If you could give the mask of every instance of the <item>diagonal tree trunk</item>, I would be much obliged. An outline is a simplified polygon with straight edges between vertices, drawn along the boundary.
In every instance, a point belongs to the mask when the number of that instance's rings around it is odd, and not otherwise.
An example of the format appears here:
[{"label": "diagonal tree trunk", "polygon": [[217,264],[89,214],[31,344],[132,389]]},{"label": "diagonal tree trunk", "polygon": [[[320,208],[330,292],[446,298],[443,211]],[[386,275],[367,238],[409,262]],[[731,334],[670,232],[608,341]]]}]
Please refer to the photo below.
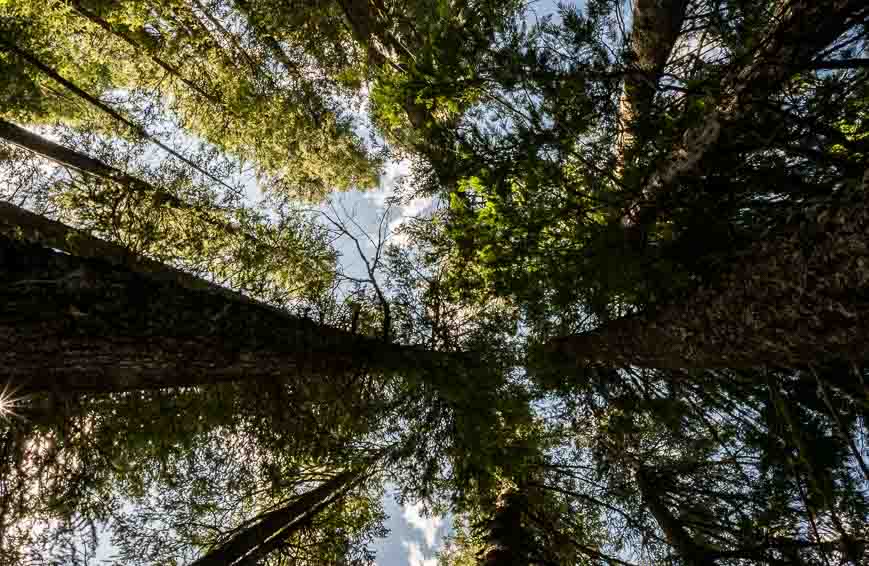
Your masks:
[{"label": "diagonal tree trunk", "polygon": [[251,564],[255,564],[278,547],[290,536],[308,524],[309,520],[343,495],[365,477],[366,467],[341,473],[312,490],[302,495],[287,505],[259,517],[256,523],[242,530],[222,545],[193,562],[189,566],[223,566],[235,564],[242,559]]},{"label": "diagonal tree trunk", "polygon": [[639,141],[638,133],[641,129],[640,124],[650,113],[659,78],[678,38],[685,17],[688,0],[633,0],[633,26],[630,39],[629,48],[632,57],[625,78],[624,87],[619,106],[619,123],[620,137],[617,148],[617,166],[620,171],[624,168],[627,155]]},{"label": "diagonal tree trunk", "polygon": [[857,197],[850,202],[811,206],[793,215],[786,225],[736,258],[732,268],[709,288],[701,288],[680,304],[671,304],[649,312],[608,322],[599,328],[583,334],[557,338],[548,343],[549,352],[565,357],[578,365],[634,366],[673,369],[697,368],[804,367],[833,360],[869,361],[869,206],[865,175]]},{"label": "diagonal tree trunk", "polygon": [[216,207],[202,206],[191,204],[164,190],[123,172],[97,159],[49,140],[7,121],[0,119],[0,138],[8,142],[61,165],[68,167],[87,175],[119,184],[132,192],[143,192],[151,194],[155,206],[166,205],[179,210],[198,212],[201,220],[232,235],[239,235],[251,242],[256,242],[256,237],[242,230],[238,225],[219,217],[224,211]]},{"label": "diagonal tree trunk", "polygon": [[[718,143],[724,122],[733,123],[746,117],[756,101],[766,101],[794,73],[811,66],[812,60],[820,50],[827,46],[846,30],[869,16],[869,5],[863,0],[789,0],[784,2],[779,17],[767,35],[758,43],[759,47],[747,64],[734,70],[722,80],[720,88],[721,95],[714,110],[710,111],[697,125],[685,131],[682,141],[643,187],[641,199],[653,202],[681,177],[694,174],[699,163]],[[657,213],[652,205],[636,212],[637,205],[632,205],[629,214],[640,226],[647,226],[653,222]]]},{"label": "diagonal tree trunk", "polygon": [[94,107],[128,128],[138,136],[154,144],[209,179],[231,191],[235,190],[226,183],[213,175],[186,157],[182,155],[152,135],[142,126],[133,122],[116,110],[96,97],[88,93],[71,81],[66,78],[53,68],[42,61],[35,55],[4,38],[0,32],[0,48],[15,54],[40,72],[62,86],[89,105]]},{"label": "diagonal tree trunk", "polygon": [[299,76],[300,70],[297,64],[293,62],[284,50],[280,43],[265,27],[261,16],[257,14],[251,5],[247,0],[235,0],[235,4],[238,9],[247,19],[252,31],[257,38],[265,44],[274,57],[285,69],[291,76]]},{"label": "diagonal tree trunk", "polygon": [[710,551],[695,542],[682,523],[672,513],[661,499],[655,485],[655,479],[652,473],[643,467],[639,467],[635,475],[638,487],[646,505],[666,537],[667,542],[675,548],[681,559],[689,566],[715,565],[715,562]]},{"label": "diagonal tree trunk", "polygon": [[241,297],[196,278],[139,258],[131,258],[127,251],[64,226],[5,205],[0,240],[0,366],[4,380],[21,394],[51,391],[103,393],[129,390],[202,385],[238,380],[305,379],[362,372],[386,373],[457,372],[464,367],[461,357],[386,343],[318,324]]},{"label": "diagonal tree trunk", "polygon": [[146,191],[157,195],[162,203],[167,203],[176,208],[191,208],[175,196],[156,188],[101,161],[85,154],[61,145],[27,130],[15,124],[0,119],[0,138],[8,142],[61,165],[91,176],[117,183],[135,192]]},{"label": "diagonal tree trunk", "polygon": [[165,61],[145,47],[139,44],[136,40],[110,24],[95,13],[87,9],[80,0],[72,0],[73,9],[82,16],[101,28],[129,45],[137,53],[145,52],[152,61],[204,99],[226,110],[226,106],[219,97],[206,91],[194,82],[184,76],[178,68]]}]

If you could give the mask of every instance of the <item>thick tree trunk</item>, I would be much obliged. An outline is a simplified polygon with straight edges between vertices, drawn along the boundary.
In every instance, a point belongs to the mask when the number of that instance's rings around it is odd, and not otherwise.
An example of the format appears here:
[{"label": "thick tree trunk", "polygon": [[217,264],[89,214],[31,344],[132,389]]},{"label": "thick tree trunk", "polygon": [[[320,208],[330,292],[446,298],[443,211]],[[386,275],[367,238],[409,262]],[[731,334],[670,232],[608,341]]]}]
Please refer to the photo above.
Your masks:
[{"label": "thick tree trunk", "polygon": [[[33,215],[20,221],[6,219],[0,239],[0,364],[3,379],[21,394],[50,391],[103,393],[115,391],[199,385],[241,380],[293,378],[306,379],[367,371],[377,373],[459,371],[463,361],[455,356],[390,344],[320,325],[238,296],[190,276],[135,257],[116,247],[45,219],[28,224]],[[20,239],[38,240],[40,244],[26,243]]]},{"label": "thick tree trunk", "polygon": [[692,368],[806,367],[828,361],[849,360],[857,363],[869,360],[869,201],[864,190],[856,203],[812,206],[792,216],[786,225],[733,260],[733,267],[711,287],[700,289],[682,303],[666,306],[647,313],[615,320],[589,333],[552,339],[548,349],[580,365],[635,366],[673,369]]},{"label": "thick tree trunk", "polygon": [[348,471],[338,475],[299,497],[288,505],[262,515],[255,524],[241,531],[219,547],[193,562],[189,566],[221,566],[234,564],[241,559],[246,559],[246,563],[255,564],[269,553],[277,548],[290,536],[309,523],[310,519],[340,497],[363,477],[365,469]]},{"label": "thick tree trunk", "polygon": [[617,149],[619,171],[624,168],[626,156],[637,141],[639,125],[650,113],[659,78],[672,51],[680,32],[688,4],[688,0],[633,0],[633,26],[629,45],[632,56],[625,78],[624,90],[620,99],[619,116],[620,136]]},{"label": "thick tree trunk", "polygon": [[530,538],[527,532],[527,523],[528,519],[524,517],[527,505],[522,493],[519,489],[510,488],[499,496],[494,512],[490,518],[484,535],[485,545],[479,560],[480,566],[525,566],[529,564]]},{"label": "thick tree trunk", "polygon": [[[869,14],[869,5],[863,0],[790,0],[784,3],[780,16],[767,35],[758,44],[757,51],[747,64],[733,71],[722,80],[717,107],[695,126],[685,131],[681,144],[675,147],[666,161],[652,176],[642,191],[644,200],[653,201],[683,176],[693,174],[700,162],[719,141],[723,125],[741,120],[747,115],[756,101],[766,101],[794,73],[811,66],[812,60],[819,51],[827,46],[851,26],[855,25]],[[657,213],[651,204],[635,216],[642,225],[651,223]]]}]

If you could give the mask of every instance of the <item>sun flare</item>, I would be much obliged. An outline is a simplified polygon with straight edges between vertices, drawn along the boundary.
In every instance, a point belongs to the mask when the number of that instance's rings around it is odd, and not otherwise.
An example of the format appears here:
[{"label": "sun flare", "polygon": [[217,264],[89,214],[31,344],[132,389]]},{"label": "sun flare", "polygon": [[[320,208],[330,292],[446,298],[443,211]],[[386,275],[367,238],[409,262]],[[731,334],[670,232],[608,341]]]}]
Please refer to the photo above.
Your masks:
[{"label": "sun flare", "polygon": [[15,392],[9,383],[3,385],[2,390],[0,390],[0,418],[7,419],[5,418],[10,418],[16,415],[15,410],[14,410],[20,400],[20,399],[14,396]]}]

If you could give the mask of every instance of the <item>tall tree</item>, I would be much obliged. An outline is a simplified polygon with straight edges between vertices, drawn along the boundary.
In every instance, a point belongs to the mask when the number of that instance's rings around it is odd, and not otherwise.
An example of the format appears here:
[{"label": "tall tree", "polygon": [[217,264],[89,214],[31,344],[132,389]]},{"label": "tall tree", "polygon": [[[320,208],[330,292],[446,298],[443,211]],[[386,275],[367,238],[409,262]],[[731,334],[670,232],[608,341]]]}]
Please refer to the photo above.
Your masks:
[{"label": "tall tree", "polygon": [[841,361],[862,364],[867,360],[864,320],[867,306],[861,298],[868,282],[866,235],[869,230],[869,216],[864,189],[861,185],[852,197],[839,204],[819,204],[794,213],[787,224],[732,260],[736,267],[722,275],[718,283],[697,291],[681,303],[660,307],[650,312],[614,320],[584,334],[556,339],[550,343],[550,351],[561,353],[579,364],[602,363],[621,368],[630,365],[671,369],[688,368],[744,368],[760,366],[796,368]]},{"label": "tall tree", "polygon": [[[340,374],[357,371],[414,371],[452,366],[460,358],[387,343],[322,326],[252,301],[227,296],[224,292],[192,290],[190,286],[208,289],[210,285],[168,270],[145,273],[92,257],[98,246],[108,247],[98,240],[86,239],[84,245],[74,243],[83,235],[56,223],[41,221],[53,230],[52,241],[71,251],[58,252],[39,244],[28,244],[4,237],[2,258],[4,271],[3,341],[12,384],[24,392],[60,390],[96,392],[191,385],[241,379],[269,379],[284,375]],[[70,254],[76,244],[88,250],[90,257]],[[28,230],[31,238],[38,230]]]}]

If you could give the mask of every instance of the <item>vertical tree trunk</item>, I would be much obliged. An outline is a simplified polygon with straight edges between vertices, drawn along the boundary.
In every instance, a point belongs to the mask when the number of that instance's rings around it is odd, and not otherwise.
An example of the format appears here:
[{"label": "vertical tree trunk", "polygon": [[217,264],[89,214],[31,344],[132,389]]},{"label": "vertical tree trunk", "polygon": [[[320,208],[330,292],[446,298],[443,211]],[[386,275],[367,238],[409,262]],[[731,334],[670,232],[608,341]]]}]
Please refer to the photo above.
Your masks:
[{"label": "vertical tree trunk", "polygon": [[486,546],[478,562],[482,566],[526,566],[531,563],[529,554],[530,546],[530,537],[527,531],[527,520],[524,516],[526,504],[520,489],[509,488],[499,496],[494,512],[489,520],[484,537]]},{"label": "vertical tree trunk", "polygon": [[[3,231],[15,237],[0,236],[0,362],[5,380],[21,394],[49,391],[102,393],[138,389],[190,386],[240,380],[307,379],[366,371],[374,373],[460,371],[463,362],[455,356],[389,344],[297,318],[277,309],[245,299],[178,271],[160,268],[153,262],[129,257],[121,249],[51,221],[28,223],[32,216],[22,222],[6,219]],[[37,244],[18,241],[21,237],[50,242]],[[56,242],[61,250],[74,250],[82,256],[51,249]]]},{"label": "vertical tree trunk", "polygon": [[634,366],[673,369],[696,368],[805,367],[830,361],[844,360],[860,363],[869,359],[869,202],[864,191],[850,202],[813,206],[793,215],[789,223],[733,260],[734,266],[709,288],[700,288],[682,303],[664,306],[653,311],[616,320],[588,333],[554,339],[549,343],[549,353],[557,353],[581,365]]},{"label": "vertical tree trunk", "polygon": [[[695,126],[685,131],[681,144],[674,148],[669,157],[644,186],[641,194],[653,202],[681,177],[693,173],[702,159],[718,143],[723,124],[736,122],[746,117],[756,101],[767,101],[792,74],[810,66],[812,60],[819,51],[827,46],[851,26],[855,25],[869,14],[869,7],[864,0],[785,0],[778,19],[772,26],[768,34],[757,43],[758,47],[748,64],[733,71],[722,80],[716,107]],[[657,213],[653,205],[649,204],[635,216],[637,223],[646,226],[653,222]]]},{"label": "vertical tree trunk", "polygon": [[660,76],[676,42],[684,20],[688,3],[688,0],[633,0],[633,23],[629,46],[632,57],[625,75],[624,90],[620,99],[619,112],[620,137],[617,149],[618,168],[620,172],[625,165],[626,156],[638,141],[638,130],[641,130],[640,123],[648,118]]},{"label": "vertical tree trunk", "polygon": [[344,472],[323,483],[316,488],[302,495],[289,504],[261,516],[256,523],[238,533],[222,545],[193,562],[189,566],[224,566],[231,565],[242,559],[254,564],[281,545],[290,536],[299,530],[302,525],[307,525],[310,519],[344,494],[364,477],[365,468]]}]

